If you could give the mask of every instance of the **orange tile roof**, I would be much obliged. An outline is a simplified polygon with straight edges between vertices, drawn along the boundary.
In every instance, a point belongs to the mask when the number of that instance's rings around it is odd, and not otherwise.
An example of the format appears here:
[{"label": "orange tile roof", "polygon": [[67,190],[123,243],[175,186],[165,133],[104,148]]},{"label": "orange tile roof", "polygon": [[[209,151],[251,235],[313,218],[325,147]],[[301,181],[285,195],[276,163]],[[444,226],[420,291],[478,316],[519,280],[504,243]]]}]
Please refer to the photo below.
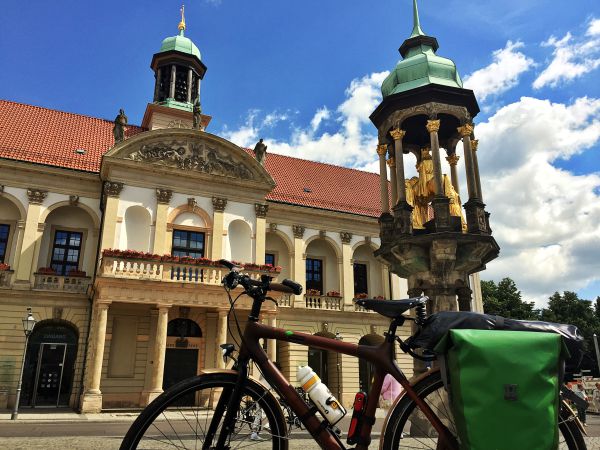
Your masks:
[{"label": "orange tile roof", "polygon": [[[113,121],[8,101],[0,100],[0,157],[90,172],[99,172],[102,155],[113,145]],[[270,153],[266,157],[266,168],[278,185],[266,198],[271,201],[374,217],[378,217],[381,212],[379,178],[377,174]],[[132,136],[146,130],[137,126],[128,126],[126,136]],[[86,154],[77,154],[78,149],[84,149]]]}]

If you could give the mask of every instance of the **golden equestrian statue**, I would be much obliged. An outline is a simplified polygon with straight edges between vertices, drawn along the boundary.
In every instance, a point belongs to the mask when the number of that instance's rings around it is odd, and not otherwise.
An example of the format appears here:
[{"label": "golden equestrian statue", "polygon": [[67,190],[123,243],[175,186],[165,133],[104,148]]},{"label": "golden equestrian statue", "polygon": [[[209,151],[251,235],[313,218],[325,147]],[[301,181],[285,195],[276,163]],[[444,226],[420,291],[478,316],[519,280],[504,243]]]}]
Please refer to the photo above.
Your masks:
[{"label": "golden equestrian statue", "polygon": [[[424,224],[433,218],[433,210],[431,206],[431,202],[435,195],[435,183],[432,157],[429,148],[421,149],[421,159],[417,166],[418,176],[405,181],[407,202],[413,207],[412,218],[412,225],[414,229],[425,229]],[[460,198],[453,186],[448,176],[444,173],[443,178],[443,185],[444,193],[450,200],[450,215],[460,217],[461,223],[462,231],[466,233],[466,224],[463,215]]]}]

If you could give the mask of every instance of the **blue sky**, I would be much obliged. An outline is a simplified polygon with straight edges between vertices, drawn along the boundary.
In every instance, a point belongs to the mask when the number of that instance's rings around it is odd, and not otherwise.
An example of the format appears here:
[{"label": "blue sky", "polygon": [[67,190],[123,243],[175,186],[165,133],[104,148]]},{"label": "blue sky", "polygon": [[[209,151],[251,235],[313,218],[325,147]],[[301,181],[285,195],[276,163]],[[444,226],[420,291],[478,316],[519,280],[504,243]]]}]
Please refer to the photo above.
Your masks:
[{"label": "blue sky", "polygon": [[[467,86],[475,90],[483,111],[476,120],[484,191],[494,230],[503,255],[489,266],[482,278],[513,277],[526,296],[540,302],[555,290],[573,289],[590,299],[600,294],[600,199],[600,3],[596,0],[506,0],[501,2],[420,0],[422,29],[439,40],[439,54],[454,60]],[[202,88],[203,111],[213,116],[209,131],[225,136],[241,145],[252,145],[260,136],[265,138],[271,151],[371,170],[375,168],[375,132],[367,117],[380,100],[379,84],[400,58],[397,50],[412,28],[411,0],[355,1],[196,0],[186,3],[187,34],[198,46],[208,70]],[[169,0],[81,2],[77,1],[3,0],[0,31],[0,52],[3,56],[3,69],[0,73],[0,98],[112,119],[122,106],[132,123],[139,123],[153,91],[153,76],[148,64],[164,38],[176,34],[180,2]]]}]

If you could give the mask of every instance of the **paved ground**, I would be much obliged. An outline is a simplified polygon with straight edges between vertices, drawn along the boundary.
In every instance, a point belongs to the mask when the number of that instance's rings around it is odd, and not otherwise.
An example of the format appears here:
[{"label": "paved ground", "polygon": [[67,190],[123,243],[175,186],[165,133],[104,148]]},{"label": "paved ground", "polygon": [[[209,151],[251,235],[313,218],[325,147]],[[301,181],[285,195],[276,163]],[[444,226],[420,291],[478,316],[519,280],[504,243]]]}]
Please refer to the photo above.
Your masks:
[{"label": "paved ground", "polygon": [[[106,413],[94,415],[79,415],[66,411],[62,412],[58,411],[52,414],[37,412],[22,413],[18,421],[10,421],[10,415],[0,413],[0,449],[38,449],[51,450],[90,449],[94,450],[99,449],[105,450],[118,449],[122,438],[136,414],[132,413]],[[589,436],[586,440],[589,450],[600,450],[600,416],[589,416],[587,431]],[[303,432],[295,432],[292,437],[290,444],[290,450],[310,450],[319,448]],[[379,435],[378,430],[382,420],[378,420],[373,441],[377,442]],[[345,431],[348,427],[347,418],[340,426]],[[260,449],[269,447],[264,444],[252,448]]]}]

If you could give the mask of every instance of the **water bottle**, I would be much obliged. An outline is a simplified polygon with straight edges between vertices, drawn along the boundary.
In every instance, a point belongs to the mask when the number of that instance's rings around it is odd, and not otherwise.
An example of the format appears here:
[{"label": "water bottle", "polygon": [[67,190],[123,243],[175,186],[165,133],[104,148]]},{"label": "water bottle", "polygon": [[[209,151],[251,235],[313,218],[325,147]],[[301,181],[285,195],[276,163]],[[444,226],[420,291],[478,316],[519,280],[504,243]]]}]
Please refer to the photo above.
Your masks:
[{"label": "water bottle", "polygon": [[326,420],[332,425],[340,421],[347,413],[344,408],[332,394],[324,383],[323,383],[310,366],[299,366],[297,372],[297,379],[300,384],[311,400]]}]

